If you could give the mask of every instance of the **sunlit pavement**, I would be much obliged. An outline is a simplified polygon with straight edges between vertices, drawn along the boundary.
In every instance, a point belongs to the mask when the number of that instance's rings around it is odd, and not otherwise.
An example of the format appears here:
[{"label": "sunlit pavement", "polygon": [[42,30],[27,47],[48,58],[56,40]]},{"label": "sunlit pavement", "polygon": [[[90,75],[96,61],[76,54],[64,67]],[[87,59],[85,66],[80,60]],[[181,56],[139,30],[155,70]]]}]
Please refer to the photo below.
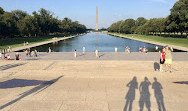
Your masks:
[{"label": "sunlit pavement", "polygon": [[[22,60],[120,60],[143,61],[156,61],[158,62],[160,58],[160,53],[156,52],[148,52],[147,54],[145,53],[134,52],[130,53],[120,52],[116,53],[112,52],[99,52],[98,54],[99,58],[96,58],[96,56],[94,52],[85,52],[87,53],[78,52],[76,59],[74,56],[74,52],[53,52],[49,54],[50,53],[44,52],[40,52],[38,53],[38,57],[29,57],[31,56],[26,57],[26,54],[23,52],[17,52],[22,56]],[[173,61],[188,61],[188,52],[174,52],[172,53],[173,59]],[[14,60],[16,52],[12,53],[10,53],[11,59]]]},{"label": "sunlit pavement", "polygon": [[[158,111],[159,109],[156,99],[159,101],[160,106],[164,105],[165,111],[187,111],[188,107],[188,70],[188,61],[178,60],[173,62],[174,66],[173,69],[173,73],[165,72],[159,72],[158,68],[157,60],[148,60],[144,61],[128,60],[100,60],[47,60],[43,59],[34,61],[33,60],[11,61],[0,61],[0,110],[5,111],[119,111],[128,110],[132,100],[132,111],[139,111],[143,104],[146,103],[147,105],[144,104],[144,111],[148,110],[146,106],[153,111]],[[141,95],[138,88],[143,81],[146,76],[151,83],[148,90],[146,84],[141,85],[143,90]],[[153,84],[155,76],[157,80],[157,84]],[[131,81],[132,86],[127,87],[127,84]],[[161,90],[159,84],[161,84],[162,88]],[[145,94],[148,91],[149,93]],[[163,102],[161,102],[163,98]]]}]

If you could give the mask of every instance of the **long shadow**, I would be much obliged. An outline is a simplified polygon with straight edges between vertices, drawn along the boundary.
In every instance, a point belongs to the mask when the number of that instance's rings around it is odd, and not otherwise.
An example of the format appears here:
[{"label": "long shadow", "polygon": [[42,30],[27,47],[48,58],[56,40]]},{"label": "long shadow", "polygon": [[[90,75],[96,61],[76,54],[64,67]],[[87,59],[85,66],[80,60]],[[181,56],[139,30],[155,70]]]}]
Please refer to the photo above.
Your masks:
[{"label": "long shadow", "polygon": [[40,60],[37,58],[27,58],[29,59],[24,59],[27,60]]},{"label": "long shadow", "polygon": [[139,87],[140,95],[139,103],[140,111],[143,111],[144,105],[145,104],[147,109],[149,110],[147,111],[151,111],[150,106],[151,108],[150,96],[149,87],[151,84],[151,83],[146,76],[144,79],[144,81],[142,81]]},{"label": "long shadow", "polygon": [[9,64],[1,66],[0,67],[0,71],[6,70],[12,68],[16,67],[27,64],[25,63],[19,63],[17,64]]},{"label": "long shadow", "polygon": [[77,57],[86,55],[84,54],[79,54]]},{"label": "long shadow", "polygon": [[98,57],[100,58],[106,54],[102,54]]},{"label": "long shadow", "polygon": [[10,105],[11,105],[24,98],[36,92],[37,93],[38,93],[44,90],[56,82],[61,78],[64,76],[61,76],[57,78],[49,81],[44,82],[38,86],[27,91],[19,95],[21,96],[17,98],[1,106],[0,105],[0,110],[5,108],[9,106]]},{"label": "long shadow", "polygon": [[0,82],[0,88],[2,89],[11,88],[20,87],[33,86],[38,85],[44,83],[45,83],[45,81],[31,80],[16,79],[10,79],[12,80],[3,81],[5,82]]},{"label": "long shadow", "polygon": [[126,103],[124,109],[124,111],[127,111],[127,109],[129,106],[129,110],[128,111],[132,111],[132,104],[135,98],[135,90],[138,89],[138,84],[137,79],[138,78],[134,77],[133,78],[127,85],[128,88],[129,86],[129,89],[126,95],[125,100],[126,98]]},{"label": "long shadow", "polygon": [[163,89],[162,85],[158,82],[156,77],[155,76],[154,81],[152,85],[152,89],[154,89],[154,93],[158,106],[158,110],[161,111],[166,111],[163,98],[163,94],[161,90],[162,89]]},{"label": "long shadow", "polygon": [[160,69],[160,67],[159,63],[155,62],[154,65],[154,70],[156,71]]},{"label": "long shadow", "polygon": [[178,82],[174,82],[172,83],[180,84],[184,84],[188,85],[188,81],[180,81]]}]

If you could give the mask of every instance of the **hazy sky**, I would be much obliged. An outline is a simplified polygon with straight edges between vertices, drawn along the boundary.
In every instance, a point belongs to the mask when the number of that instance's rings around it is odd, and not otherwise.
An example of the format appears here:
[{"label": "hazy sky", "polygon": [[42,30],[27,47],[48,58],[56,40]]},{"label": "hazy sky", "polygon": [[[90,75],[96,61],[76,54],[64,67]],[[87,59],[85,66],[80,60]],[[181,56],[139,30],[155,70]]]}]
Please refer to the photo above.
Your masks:
[{"label": "hazy sky", "polygon": [[58,16],[59,19],[63,19],[65,17],[71,18],[74,21],[78,21],[82,24],[86,25],[88,29],[89,28],[95,28],[96,14],[96,6],[98,6],[99,12],[99,28],[105,27],[105,28],[109,27],[112,23],[120,20],[124,20],[130,18],[136,19],[136,18],[140,17],[144,17],[148,19],[156,17],[165,17],[169,15],[170,14],[170,10],[173,6],[176,1],[179,1],[177,0],[0,0],[0,6],[6,11],[10,11],[18,9],[28,12],[31,15],[33,11],[37,11],[41,8],[44,8],[51,11],[55,13],[55,16]]}]

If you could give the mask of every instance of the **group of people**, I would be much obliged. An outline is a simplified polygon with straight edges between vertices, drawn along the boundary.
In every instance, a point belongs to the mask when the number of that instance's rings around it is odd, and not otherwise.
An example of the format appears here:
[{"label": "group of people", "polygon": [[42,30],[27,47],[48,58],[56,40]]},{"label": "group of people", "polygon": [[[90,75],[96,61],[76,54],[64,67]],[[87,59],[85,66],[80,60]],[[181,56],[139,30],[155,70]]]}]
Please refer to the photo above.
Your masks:
[{"label": "group of people", "polygon": [[[11,58],[9,54],[0,52],[0,58],[2,61],[2,59],[10,61],[8,60],[11,60]],[[15,55],[15,60],[21,60],[21,55],[17,53]]]},{"label": "group of people", "polygon": [[[98,53],[98,49],[96,48],[95,52],[96,58],[99,58]],[[77,50],[75,48],[74,52],[74,56],[76,59],[77,55]],[[87,48],[83,47],[83,54],[85,54],[86,49]]]},{"label": "group of people", "polygon": [[145,46],[143,47],[139,47],[139,52],[142,53],[147,53],[148,51],[148,50]]},{"label": "group of people", "polygon": [[26,57],[30,56],[31,57],[37,57],[38,56],[37,52],[38,53],[36,49],[32,51],[31,50],[30,48],[29,48],[25,50],[26,56]]},{"label": "group of people", "polygon": [[163,72],[163,64],[165,64],[165,71],[166,73],[169,69],[170,66],[170,73],[172,73],[172,56],[171,52],[173,52],[173,48],[171,47],[170,49],[169,46],[165,46],[162,50],[160,56],[160,71]]},{"label": "group of people", "polygon": [[10,55],[5,52],[0,52],[0,57],[1,61],[2,59],[6,60],[10,60]]},{"label": "group of people", "polygon": [[131,53],[130,52],[130,47],[128,46],[126,47],[125,48],[125,52]]},{"label": "group of people", "polygon": [[[131,53],[130,52],[130,47],[128,46],[125,47],[125,52]],[[115,47],[115,53],[117,53],[118,49],[119,48]]]},{"label": "group of people", "polygon": [[[147,53],[148,51],[148,50],[144,45],[143,49],[142,47],[139,47],[139,52]],[[128,46],[125,47],[125,52],[131,53],[130,52],[130,47]],[[96,58],[100,58],[98,56],[98,49],[96,48],[95,52]],[[75,48],[74,53],[74,57],[77,57],[77,51]],[[85,54],[86,49],[87,48],[83,47],[83,54]],[[115,50],[115,53],[119,52],[118,51],[118,49],[116,46],[114,50]],[[50,46],[48,51],[50,54],[51,51]]]},{"label": "group of people", "polygon": [[7,53],[11,51],[11,47],[9,45],[8,49],[4,49],[0,51],[0,59],[9,60],[10,60],[10,55],[8,54]]},{"label": "group of people", "polygon": [[24,46],[29,45],[29,44],[28,40],[26,43],[24,40]]}]

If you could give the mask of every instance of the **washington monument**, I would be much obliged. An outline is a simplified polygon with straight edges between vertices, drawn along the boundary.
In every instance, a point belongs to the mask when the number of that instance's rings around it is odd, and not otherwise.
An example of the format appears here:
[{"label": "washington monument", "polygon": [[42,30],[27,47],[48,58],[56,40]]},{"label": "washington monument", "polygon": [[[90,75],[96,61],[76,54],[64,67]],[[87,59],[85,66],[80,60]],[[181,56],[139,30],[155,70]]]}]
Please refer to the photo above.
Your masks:
[{"label": "washington monument", "polygon": [[96,7],[96,31],[98,31],[98,7]]}]

